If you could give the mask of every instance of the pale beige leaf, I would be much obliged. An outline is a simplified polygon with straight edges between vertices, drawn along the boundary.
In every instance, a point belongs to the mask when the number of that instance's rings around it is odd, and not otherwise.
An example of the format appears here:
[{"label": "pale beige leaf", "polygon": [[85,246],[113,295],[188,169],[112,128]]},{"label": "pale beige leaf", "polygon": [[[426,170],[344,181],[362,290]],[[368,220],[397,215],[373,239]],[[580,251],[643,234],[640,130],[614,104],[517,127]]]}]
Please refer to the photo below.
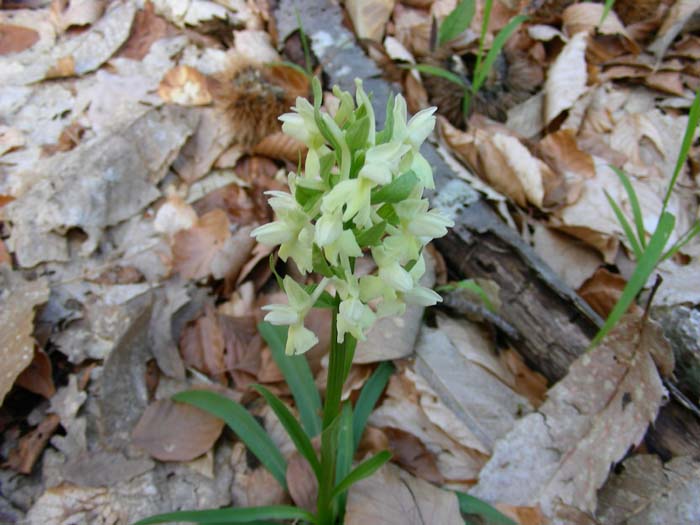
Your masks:
[{"label": "pale beige leaf", "polygon": [[189,229],[178,232],[174,238],[173,252],[175,269],[184,277],[188,279],[199,279],[210,274],[212,270],[212,263],[219,252],[223,249],[226,242],[230,237],[229,224],[228,218],[225,212],[219,209],[215,209],[200,217],[196,225]]},{"label": "pale beige leaf", "polygon": [[[498,133],[493,136],[492,141],[495,146],[501,153],[506,161],[508,166],[518,180],[528,201],[537,206],[542,208],[544,196],[544,176],[543,172],[547,170],[547,166],[533,156],[525,146],[516,138],[508,135]],[[497,174],[491,173],[489,179]]]},{"label": "pale beige leaf", "polygon": [[0,332],[0,360],[3,364],[0,376],[0,405],[22,371],[30,365],[33,359],[35,342],[32,336],[34,328],[34,308],[48,300],[49,289],[45,280],[25,281],[19,273],[13,272],[4,266],[0,266],[0,326],[4,328]]},{"label": "pale beige leaf", "polygon": [[603,3],[581,2],[568,6],[562,14],[563,24],[565,33],[571,36],[581,32],[590,32],[594,30],[602,34],[609,35],[619,34],[629,38],[624,26],[619,19],[614,10],[609,12],[601,25],[600,22],[604,9]]},{"label": "pale beige leaf", "polygon": [[106,3],[104,0],[71,0],[67,2],[64,0],[52,3],[52,15],[54,15],[58,27],[62,33],[71,26],[83,26],[91,24],[97,21],[102,15],[105,9]]},{"label": "pale beige leaf", "polygon": [[367,38],[375,41],[380,42],[386,27],[386,24],[394,8],[395,0],[374,0],[370,1],[362,0],[346,0],[345,7],[352,21],[356,33],[359,38]]},{"label": "pale beige leaf", "polygon": [[345,525],[367,525],[373,523],[381,523],[385,525],[428,525],[432,524],[449,525],[463,525],[464,521],[460,515],[458,502],[455,493],[442,490],[425,481],[416,478],[389,463],[372,476],[354,485],[349,491],[345,521]]},{"label": "pale beige leaf", "polygon": [[554,524],[568,523],[556,515],[558,505],[562,504],[589,513],[596,508],[596,490],[605,482],[611,464],[621,459],[630,448],[641,441],[650,422],[654,420],[665,394],[664,389],[648,348],[641,344],[639,318],[631,316],[624,319],[599,346],[580,357],[570,366],[569,374],[549,391],[548,399],[538,411],[523,418],[505,438],[498,442],[493,456],[481,472],[479,482],[471,494],[488,501],[519,505],[539,505]]},{"label": "pale beige leaf", "polygon": [[290,495],[296,506],[304,509],[312,513],[316,511],[316,500],[318,496],[318,483],[313,470],[306,459],[296,451],[289,459],[286,474],[286,480]]},{"label": "pale beige leaf", "polygon": [[507,127],[520,135],[527,138],[533,137],[541,132],[545,125],[543,120],[545,95],[544,97],[544,92],[540,92],[521,103],[509,109],[507,113]]},{"label": "pale beige leaf", "polygon": [[164,233],[168,235],[173,235],[182,230],[188,229],[194,226],[198,219],[197,215],[194,209],[188,204],[175,192],[170,192],[166,200],[161,206],[156,214],[154,221],[154,229],[158,232]]},{"label": "pale beige leaf", "polygon": [[676,457],[664,465],[656,455],[638,455],[627,459],[622,465],[622,472],[611,477],[599,494],[599,505],[596,515],[602,525],[616,525],[620,523],[628,523],[636,525],[679,524],[700,523],[700,462],[688,456]]},{"label": "pale beige leaf", "polygon": [[656,34],[656,38],[652,44],[647,48],[660,60],[665,54],[667,49],[681,31],[686,23],[700,7],[700,0],[677,0],[668,12],[661,27]]},{"label": "pale beige leaf", "polygon": [[533,236],[533,246],[537,254],[561,277],[564,282],[574,289],[578,289],[595,271],[604,262],[598,253],[575,238],[559,233],[540,224],[536,224]]},{"label": "pale beige leaf", "polygon": [[213,100],[207,86],[207,79],[201,72],[194,68],[186,65],[179,65],[167,72],[163,78],[158,88],[158,94],[166,103],[172,103],[184,106],[194,106],[207,105]]},{"label": "pale beige leaf", "polygon": [[566,45],[549,69],[545,86],[545,122],[548,124],[562,112],[572,107],[579,97],[586,91],[587,75],[587,70],[585,54],[588,36],[584,31],[574,35]]},{"label": "pale beige leaf", "polygon": [[154,402],[147,407],[141,418],[132,431],[132,444],[144,449],[153,457],[162,461],[190,461],[207,452],[211,448],[222,432],[224,424],[222,420],[209,414],[198,408],[184,403],[176,403],[168,399],[162,399]]},{"label": "pale beige leaf", "polygon": [[114,525],[118,522],[122,509],[120,503],[112,498],[107,488],[96,488],[80,487],[66,483],[48,489],[36,502],[27,514],[26,521],[27,525],[60,525],[79,524]]}]

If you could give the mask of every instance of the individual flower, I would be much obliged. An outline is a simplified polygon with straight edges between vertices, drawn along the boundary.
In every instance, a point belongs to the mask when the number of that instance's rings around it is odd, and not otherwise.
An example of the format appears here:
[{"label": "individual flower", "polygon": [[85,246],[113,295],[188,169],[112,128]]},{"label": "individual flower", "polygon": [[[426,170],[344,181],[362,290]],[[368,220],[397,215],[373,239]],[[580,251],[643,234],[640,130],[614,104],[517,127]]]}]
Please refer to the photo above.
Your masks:
[{"label": "individual flower", "polygon": [[316,124],[313,106],[305,98],[299,97],[296,100],[296,105],[292,108],[294,113],[286,113],[278,118],[283,123],[282,128],[283,132],[300,141],[312,149],[320,147],[325,142]]},{"label": "individual flower", "polygon": [[324,290],[329,279],[325,278],[319,283],[311,294],[289,276],[286,276],[283,281],[283,287],[288,299],[288,305],[272,304],[261,307],[269,312],[264,319],[274,325],[290,325],[285,352],[289,355],[303,353],[307,351],[317,343],[318,339],[311,331],[304,327],[304,319]]},{"label": "individual flower", "polygon": [[353,337],[359,341],[365,340],[367,331],[369,330],[376,320],[376,315],[371,308],[356,297],[352,297],[341,302],[339,306],[337,321],[337,342],[342,344],[346,333],[350,333]]}]

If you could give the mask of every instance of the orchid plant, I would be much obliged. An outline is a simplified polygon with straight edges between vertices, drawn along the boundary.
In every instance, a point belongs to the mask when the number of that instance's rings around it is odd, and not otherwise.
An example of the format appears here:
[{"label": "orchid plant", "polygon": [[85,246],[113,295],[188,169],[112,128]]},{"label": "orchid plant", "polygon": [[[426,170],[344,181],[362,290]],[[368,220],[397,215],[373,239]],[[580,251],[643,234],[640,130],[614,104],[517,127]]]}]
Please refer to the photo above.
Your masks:
[{"label": "orchid plant", "polygon": [[[435,188],[431,168],[419,149],[435,126],[434,108],[424,109],[408,120],[406,102],[400,94],[388,99],[385,128],[377,132],[373,106],[360,81],[356,80],[356,97],[335,87],[333,91],[339,102],[333,114],[321,109],[322,94],[319,80],[313,79],[314,104],[299,97],[292,112],[281,116],[283,131],[308,146],[303,168],[287,174],[288,192],[268,191],[276,219],[251,232],[259,243],[272,247],[279,246],[279,257],[286,262],[293,262],[303,276],[313,273],[320,275],[314,284],[299,283],[289,276],[276,278],[287,297],[287,303],[264,306],[267,313],[260,328],[288,382],[297,403],[301,424],[280,399],[261,386],[257,387],[291,437],[299,452],[306,458],[319,483],[315,512],[288,506],[234,508],[164,514],[140,521],[138,525],[178,521],[201,523],[245,523],[279,519],[294,519],[320,525],[334,525],[342,519],[347,491],[352,484],[372,474],[391,457],[388,452],[381,452],[352,468],[352,459],[365,423],[393,368],[388,363],[378,368],[361,393],[355,407],[341,403],[342,388],[351,366],[357,340],[364,340],[378,318],[403,314],[407,303],[428,306],[441,301],[440,295],[419,283],[426,269],[423,251],[427,243],[446,234],[453,223],[423,199],[423,190]],[[173,399],[190,403],[224,419],[284,487],[286,462],[262,428],[242,406],[214,392],[198,390],[179,394]],[[313,307],[332,308],[331,346],[325,400],[319,418],[320,399],[302,354],[318,343],[318,337],[305,326],[305,319]],[[368,253],[376,266],[374,273],[358,275],[354,262]],[[320,432],[320,453],[310,441]]]}]

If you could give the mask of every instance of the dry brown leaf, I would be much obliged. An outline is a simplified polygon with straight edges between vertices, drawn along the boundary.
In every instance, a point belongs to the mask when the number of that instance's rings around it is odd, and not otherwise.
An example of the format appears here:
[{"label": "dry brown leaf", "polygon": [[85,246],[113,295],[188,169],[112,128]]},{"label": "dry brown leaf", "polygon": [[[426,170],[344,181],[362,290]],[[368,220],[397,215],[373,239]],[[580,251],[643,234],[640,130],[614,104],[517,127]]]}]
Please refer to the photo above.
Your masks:
[{"label": "dry brown leaf", "polygon": [[8,251],[3,240],[1,238],[0,241],[0,265],[7,264],[5,265],[11,266],[12,262],[12,260],[11,256]]},{"label": "dry brown leaf", "polygon": [[198,221],[197,212],[188,204],[174,191],[168,193],[166,200],[158,209],[154,221],[154,229],[159,232],[164,233],[171,236],[182,230],[186,230],[192,228]]},{"label": "dry brown leaf", "polygon": [[386,24],[394,8],[395,0],[375,0],[371,2],[360,0],[346,0],[345,7],[353,24],[357,36],[361,39],[365,38],[380,42],[386,28]]},{"label": "dry brown leaf", "polygon": [[208,375],[222,379],[226,369],[225,356],[226,344],[218,316],[211,304],[205,307],[204,315],[187,325],[182,332],[180,340],[180,351],[186,365],[193,367]]},{"label": "dry brown leaf", "polygon": [[128,58],[135,60],[141,60],[147,55],[153,43],[165,37],[174,32],[174,28],[163,19],[155,14],[152,2],[146,2],[143,9],[136,12],[130,36],[120,50],[119,55]]},{"label": "dry brown leaf", "polygon": [[33,46],[40,38],[39,33],[33,29],[19,25],[5,24],[0,24],[0,56],[20,52]]},{"label": "dry brown leaf", "polygon": [[669,10],[660,29],[657,32],[655,40],[648,48],[660,60],[665,54],[667,49],[681,31],[686,23],[700,7],[700,0],[677,0]]},{"label": "dry brown leaf", "polygon": [[11,451],[7,461],[7,465],[14,470],[27,475],[31,473],[34,465],[41,455],[51,437],[57,429],[60,423],[60,417],[56,414],[48,414],[44,420],[33,430],[21,438],[16,448]]},{"label": "dry brown leaf", "polygon": [[638,455],[627,459],[622,465],[621,473],[613,475],[599,493],[599,505],[596,515],[602,525],[616,525],[620,523],[633,523],[637,525],[668,524],[688,524],[700,522],[700,508],[697,504],[700,499],[700,462],[688,456],[675,458],[663,465],[657,455]]},{"label": "dry brown leaf", "polygon": [[312,513],[316,511],[316,502],[318,495],[318,483],[313,470],[305,458],[295,451],[292,456],[288,460],[286,475],[286,480],[290,495],[296,506],[304,509]]},{"label": "dry brown leaf", "polygon": [[431,48],[432,19],[426,11],[405,6],[398,2],[393,12],[394,30],[394,37],[408,50],[416,57],[423,57],[430,54]]},{"label": "dry brown leaf", "polygon": [[603,262],[601,256],[593,249],[574,237],[560,233],[541,224],[535,224],[532,240],[535,251],[562,279],[566,283],[574,289],[579,288],[596,270]]},{"label": "dry brown leaf", "polygon": [[224,342],[224,362],[226,369],[232,376],[236,389],[243,390],[256,380],[261,364],[261,354],[264,343],[257,330],[257,318],[251,315],[243,317],[234,317],[226,315],[219,315],[218,317]]},{"label": "dry brown leaf", "polygon": [[266,137],[253,148],[252,152],[257,155],[261,155],[273,159],[284,160],[295,163],[304,160],[307,147],[302,143],[287,134],[280,132],[276,132]]},{"label": "dry brown leaf", "polygon": [[548,71],[545,86],[545,123],[548,124],[562,112],[572,107],[577,100],[586,90],[587,78],[586,51],[588,35],[584,31],[574,35],[562,50]]},{"label": "dry brown leaf", "polygon": [[31,363],[18,377],[15,384],[32,392],[41,395],[47,399],[51,398],[56,392],[52,376],[52,366],[50,358],[43,350],[37,349],[34,354],[34,357]]},{"label": "dry brown leaf", "polygon": [[429,524],[452,525],[463,525],[464,521],[460,514],[457,498],[454,493],[442,490],[425,481],[414,477],[389,463],[369,477],[352,486],[348,494],[345,525],[366,525],[376,523],[387,525],[425,525]]},{"label": "dry brown leaf", "polygon": [[555,170],[564,177],[566,188],[566,203],[570,204],[576,201],[580,194],[581,187],[585,180],[595,177],[595,165],[591,155],[581,150],[578,145],[573,130],[566,129],[550,133],[539,142],[538,150],[542,158]]},{"label": "dry brown leaf", "polygon": [[191,66],[183,65],[179,65],[167,72],[163,78],[158,88],[158,95],[167,103],[172,103],[184,106],[197,106],[206,105],[212,102],[212,96],[207,86],[207,79],[201,72]]},{"label": "dry brown leaf", "polygon": [[224,211],[216,209],[209,212],[200,217],[196,225],[189,229],[180,231],[175,236],[173,245],[174,267],[185,279],[200,279],[210,274],[212,263],[217,254],[223,249],[226,242],[231,236],[228,219]]},{"label": "dry brown leaf", "polygon": [[[626,284],[626,280],[619,274],[614,274],[605,268],[601,267],[578,289],[578,294],[605,320],[619,299]],[[633,310],[639,311],[639,307],[633,303]]]},{"label": "dry brown leaf", "polygon": [[595,30],[601,34],[608,35],[620,34],[629,39],[629,36],[614,10],[609,12],[601,25],[600,23],[604,9],[604,5],[599,3],[587,2],[581,2],[569,6],[562,13],[563,26],[565,33],[571,36],[581,32],[591,32]]},{"label": "dry brown leaf", "polygon": [[0,266],[0,324],[3,328],[0,332],[0,360],[3,364],[3,371],[0,377],[0,405],[22,371],[31,364],[34,354],[34,347],[35,343],[32,335],[34,328],[34,308],[48,300],[49,294],[49,289],[45,280],[25,281],[20,274],[13,272],[4,266]]},{"label": "dry brown leaf", "polygon": [[132,443],[145,450],[153,457],[162,461],[190,461],[210,450],[222,432],[224,424],[222,420],[207,413],[189,404],[174,402],[168,399],[156,401],[148,406],[132,432]]},{"label": "dry brown leaf", "polygon": [[570,366],[569,374],[549,391],[547,400],[538,411],[520,420],[506,437],[497,443],[493,456],[481,472],[479,483],[470,493],[487,501],[522,506],[540,505],[544,513],[555,524],[569,523],[556,515],[559,503],[591,514],[596,508],[596,490],[605,482],[611,464],[621,459],[630,447],[640,443],[648,426],[655,418],[665,393],[664,389],[648,348],[641,344],[639,316],[631,316],[624,319],[599,346],[580,357]]},{"label": "dry brown leaf", "polygon": [[494,505],[500,512],[516,521],[517,525],[548,525],[548,521],[538,507],[523,507],[501,504]]},{"label": "dry brown leaf", "polygon": [[644,82],[647,86],[672,95],[683,96],[685,95],[685,88],[682,76],[680,72],[670,71],[658,71],[660,72],[655,72],[645,77]]},{"label": "dry brown leaf", "polygon": [[399,429],[389,427],[384,429],[383,433],[387,439],[387,448],[392,452],[392,460],[412,474],[421,479],[440,485],[445,481],[437,466],[437,459],[433,453],[417,438],[413,435]]},{"label": "dry brown leaf", "polygon": [[506,349],[500,353],[499,357],[504,366],[514,375],[514,390],[528,399],[533,406],[537,408],[545,401],[547,389],[547,379],[541,374],[529,368],[522,357],[514,349]]},{"label": "dry brown leaf", "polygon": [[239,442],[234,445],[231,461],[234,468],[235,481],[232,485],[231,490],[234,506],[245,507],[282,504],[289,501],[286,491],[266,468],[257,464],[252,466],[249,459],[250,455],[243,443]]}]

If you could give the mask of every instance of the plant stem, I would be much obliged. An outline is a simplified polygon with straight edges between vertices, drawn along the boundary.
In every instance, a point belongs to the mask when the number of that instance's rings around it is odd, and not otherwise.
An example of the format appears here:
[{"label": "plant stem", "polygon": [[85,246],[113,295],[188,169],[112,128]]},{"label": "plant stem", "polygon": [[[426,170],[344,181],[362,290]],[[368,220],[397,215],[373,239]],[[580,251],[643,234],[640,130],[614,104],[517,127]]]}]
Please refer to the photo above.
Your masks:
[{"label": "plant stem", "polygon": [[327,386],[323,413],[321,443],[321,477],[317,502],[317,519],[319,525],[334,525],[337,511],[333,503],[331,496],[335,483],[336,443],[335,423],[340,412],[340,405],[343,385],[349,371],[349,362],[351,362],[354,349],[354,340],[346,333],[344,343],[337,343],[337,318],[339,305],[336,298],[336,303],[333,309],[332,318],[331,341]]}]

